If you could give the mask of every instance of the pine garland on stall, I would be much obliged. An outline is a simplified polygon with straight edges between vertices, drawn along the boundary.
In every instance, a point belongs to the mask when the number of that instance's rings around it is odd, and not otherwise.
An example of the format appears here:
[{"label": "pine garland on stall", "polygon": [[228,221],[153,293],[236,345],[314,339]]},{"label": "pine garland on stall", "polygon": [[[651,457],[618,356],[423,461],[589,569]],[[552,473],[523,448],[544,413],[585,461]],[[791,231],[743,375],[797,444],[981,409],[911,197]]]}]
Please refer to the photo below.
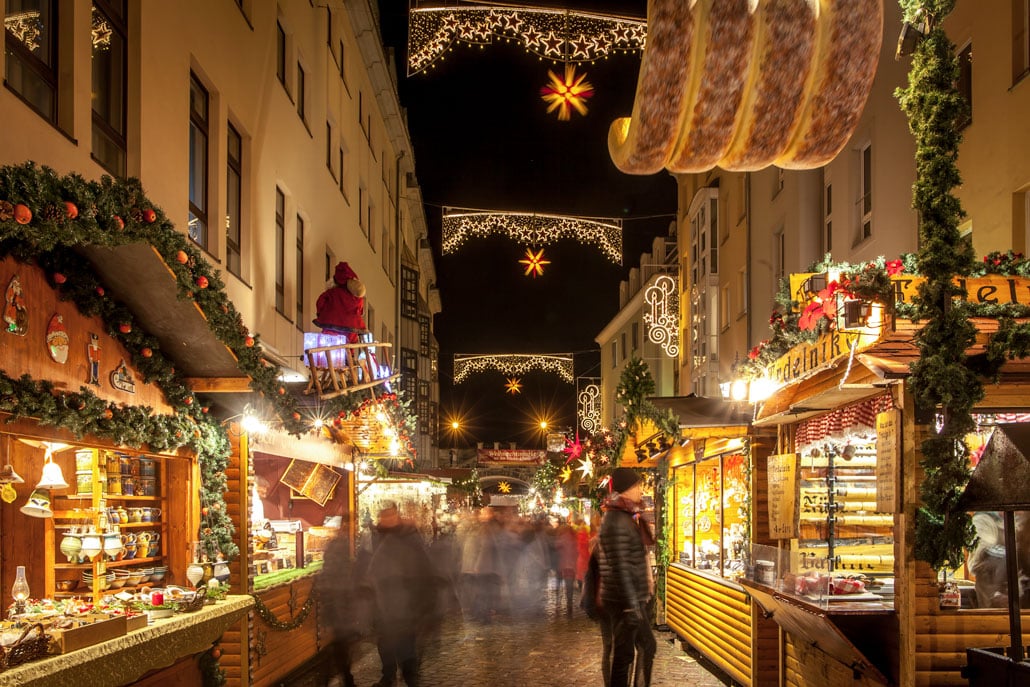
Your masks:
[{"label": "pine garland on stall", "polygon": [[973,263],[972,247],[959,236],[958,225],[965,213],[952,190],[961,183],[957,163],[961,120],[968,115],[967,105],[957,90],[958,69],[955,48],[940,24],[954,7],[954,0],[900,0],[906,21],[927,29],[914,54],[908,86],[895,92],[916,141],[916,179],[913,189],[913,205],[920,218],[920,249],[917,255],[917,270],[926,277],[916,299],[916,318],[925,322],[916,339],[921,358],[913,365],[908,387],[914,392],[917,407],[942,414],[938,430],[922,443],[922,464],[925,474],[920,490],[922,505],[916,515],[915,555],[937,569],[958,567],[964,563],[964,549],[973,541],[974,531],[968,514],[954,508],[968,480],[969,464],[964,435],[976,428],[971,414],[975,405],[983,396],[983,386],[977,374],[967,366],[965,352],[975,339],[975,329],[962,306],[954,300],[963,294],[953,277],[971,274]]}]

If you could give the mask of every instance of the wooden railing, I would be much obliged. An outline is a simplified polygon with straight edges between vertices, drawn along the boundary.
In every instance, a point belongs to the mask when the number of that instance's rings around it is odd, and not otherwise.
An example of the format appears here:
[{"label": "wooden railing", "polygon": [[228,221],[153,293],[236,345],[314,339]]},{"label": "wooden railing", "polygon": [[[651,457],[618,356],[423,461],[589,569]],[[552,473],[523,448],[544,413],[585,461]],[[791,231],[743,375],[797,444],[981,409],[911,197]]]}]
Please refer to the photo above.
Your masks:
[{"label": "wooden railing", "polygon": [[[306,394],[317,393],[321,399],[328,399],[363,389],[385,384],[399,379],[400,375],[393,373],[390,363],[390,343],[367,342],[345,343],[346,338],[322,335],[318,338],[326,344],[305,349],[305,356],[310,373]],[[306,341],[311,339],[306,335]]]}]

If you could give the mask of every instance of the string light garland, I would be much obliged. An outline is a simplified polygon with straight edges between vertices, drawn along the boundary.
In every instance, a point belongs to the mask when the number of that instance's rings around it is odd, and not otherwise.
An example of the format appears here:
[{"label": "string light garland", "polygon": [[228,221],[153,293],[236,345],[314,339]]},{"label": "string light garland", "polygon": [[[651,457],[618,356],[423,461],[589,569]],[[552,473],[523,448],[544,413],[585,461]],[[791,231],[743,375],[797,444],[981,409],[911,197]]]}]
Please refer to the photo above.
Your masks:
[{"label": "string light garland", "polygon": [[647,20],[613,15],[530,6],[471,5],[467,7],[412,7],[408,17],[408,77],[434,66],[455,43],[484,47],[495,42],[514,42],[540,58],[558,62],[582,63],[605,59],[612,54],[637,53],[645,47],[647,32]]},{"label": "string light garland", "polygon": [[673,276],[663,274],[658,276],[653,283],[644,290],[644,298],[647,308],[642,317],[646,327],[648,339],[661,347],[668,357],[677,358],[679,353],[679,299],[678,280]]},{"label": "string light garland", "polygon": [[523,245],[548,246],[562,239],[572,238],[585,245],[594,245],[609,259],[616,264],[622,265],[622,220],[613,218],[591,218],[563,215],[472,209],[464,209],[444,207],[442,218],[442,254],[455,253],[470,238],[502,234]]},{"label": "string light garland", "polygon": [[541,88],[541,99],[548,104],[547,114],[557,111],[558,120],[563,121],[569,121],[573,110],[584,116],[589,112],[584,102],[595,94],[592,84],[585,80],[586,72],[577,76],[574,65],[566,65],[563,78],[558,76],[554,71],[548,70],[549,83]]},{"label": "string light garland", "polygon": [[262,620],[266,624],[274,631],[291,631],[301,626],[307,618],[314,606],[314,599],[310,595],[297,614],[289,621],[281,621],[275,615],[264,603],[258,595],[251,595],[255,602],[254,610]]},{"label": "string light garland", "polygon": [[460,384],[472,374],[492,370],[496,370],[507,376],[516,377],[534,370],[553,373],[566,382],[573,383],[573,356],[566,354],[455,354],[453,383]]},{"label": "string light garland", "polygon": [[551,264],[551,261],[543,259],[544,249],[542,248],[535,252],[531,248],[527,248],[525,253],[526,257],[518,262],[525,266],[524,272],[524,276],[531,276],[534,278],[543,274],[544,266]]}]

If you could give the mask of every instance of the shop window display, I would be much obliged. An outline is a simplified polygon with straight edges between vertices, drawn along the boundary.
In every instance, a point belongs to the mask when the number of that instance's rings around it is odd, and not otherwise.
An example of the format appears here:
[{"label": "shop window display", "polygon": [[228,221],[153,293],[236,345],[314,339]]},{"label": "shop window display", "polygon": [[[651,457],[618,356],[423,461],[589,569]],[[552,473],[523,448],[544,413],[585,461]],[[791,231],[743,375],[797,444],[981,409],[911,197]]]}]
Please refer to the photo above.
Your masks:
[{"label": "shop window display", "polygon": [[743,576],[748,486],[745,469],[745,456],[738,454],[726,454],[678,467],[675,471],[676,520],[677,546],[680,563],[725,577],[736,578]]}]

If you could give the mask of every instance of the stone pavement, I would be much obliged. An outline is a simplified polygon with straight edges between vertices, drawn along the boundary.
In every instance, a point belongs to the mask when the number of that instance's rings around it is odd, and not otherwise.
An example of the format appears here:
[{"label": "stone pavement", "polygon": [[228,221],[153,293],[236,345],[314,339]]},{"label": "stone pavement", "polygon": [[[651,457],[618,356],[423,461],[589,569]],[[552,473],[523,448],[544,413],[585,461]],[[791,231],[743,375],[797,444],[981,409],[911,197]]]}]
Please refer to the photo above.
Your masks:
[{"label": "stone pavement", "polygon": [[[439,635],[426,648],[422,665],[422,687],[601,687],[600,653],[601,643],[598,625],[591,621],[577,608],[571,618],[551,607],[545,611],[517,613],[497,618],[489,624],[466,621],[458,613],[447,619]],[[680,648],[680,642],[672,632],[656,632],[658,647],[651,687],[719,687],[726,684]],[[358,687],[370,687],[381,677],[378,655],[373,644],[364,643],[359,646],[354,672]],[[326,667],[321,664],[296,680],[280,683],[294,687],[324,687],[327,683]],[[398,676],[398,687],[403,687],[403,680]]]}]

